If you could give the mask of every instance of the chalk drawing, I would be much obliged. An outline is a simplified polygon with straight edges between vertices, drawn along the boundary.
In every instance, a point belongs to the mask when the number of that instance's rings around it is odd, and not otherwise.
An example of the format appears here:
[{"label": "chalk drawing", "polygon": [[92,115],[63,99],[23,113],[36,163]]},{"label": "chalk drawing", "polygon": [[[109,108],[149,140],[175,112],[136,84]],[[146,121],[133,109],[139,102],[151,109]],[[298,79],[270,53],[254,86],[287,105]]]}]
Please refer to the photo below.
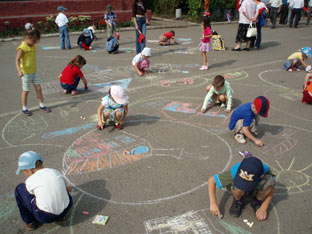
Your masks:
[{"label": "chalk drawing", "polygon": [[284,90],[280,90],[279,96],[280,96],[290,101],[295,102],[301,101],[302,97],[302,92],[301,92],[294,90],[288,90],[282,89]]},{"label": "chalk drawing", "polygon": [[128,53],[131,53],[135,51],[137,49],[133,48],[119,48],[119,52],[120,51]]},{"label": "chalk drawing", "polygon": [[246,231],[242,228],[236,224],[210,217],[209,209],[204,209],[202,210],[194,211],[190,211],[178,216],[170,217],[167,216],[146,221],[144,223],[146,234],[183,234],[190,233],[207,234],[218,233],[222,234],[226,233],[235,234],[251,234],[250,232]]},{"label": "chalk drawing", "polygon": [[235,72],[227,72],[222,74],[225,79],[233,79],[237,80],[244,79],[248,77],[248,73],[244,71],[239,71]]},{"label": "chalk drawing", "polygon": [[[110,87],[113,85],[118,85],[124,88],[125,89],[127,89],[132,80],[132,78],[130,78],[126,79],[118,80],[106,83],[93,84],[89,85],[89,90],[96,91],[103,93],[104,93],[108,92]],[[84,90],[82,87],[80,90]]]},{"label": "chalk drawing", "polygon": [[14,197],[10,199],[6,199],[2,198],[0,204],[0,223],[1,223],[8,219],[8,218],[16,213],[17,213],[17,208],[15,200],[15,195]]},{"label": "chalk drawing", "polygon": [[163,87],[176,87],[188,85],[193,85],[194,83],[194,79],[190,78],[183,78],[185,79],[171,80],[161,80],[160,82],[160,86]]},{"label": "chalk drawing", "polygon": [[171,52],[177,54],[185,54],[189,55],[198,53],[198,51],[199,51],[197,47],[193,48],[183,48],[168,50]]},{"label": "chalk drawing", "polygon": [[57,77],[57,81],[41,83],[41,85],[42,91],[44,95],[59,93],[63,90],[62,89],[60,85],[60,83]]},{"label": "chalk drawing", "polygon": [[[149,130],[150,133],[143,135],[149,139],[144,139],[128,132],[124,130],[120,133],[115,131],[108,136],[104,131],[93,130],[85,134],[76,140],[66,151],[63,158],[63,172],[68,181],[78,190],[87,195],[110,203],[132,205],[152,204],[180,197],[193,192],[207,185],[207,181],[197,184],[193,184],[188,188],[177,193],[176,189],[172,193],[174,194],[170,195],[167,190],[165,197],[160,194],[151,199],[151,197],[146,195],[147,200],[143,198],[138,201],[132,200],[131,197],[135,198],[134,194],[129,196],[130,202],[127,197],[123,197],[122,200],[107,199],[104,195],[96,195],[76,185],[73,181],[82,176],[82,173],[91,172],[95,172],[99,170],[105,170],[104,173],[116,168],[120,170],[129,166],[135,167],[138,160],[150,161],[154,153],[160,157],[164,157],[160,154],[173,154],[166,156],[171,157],[182,156],[191,163],[193,159],[204,160],[216,154],[206,156],[198,155],[198,153],[193,153],[201,149],[196,148],[194,152],[186,152],[186,149],[178,148],[166,149],[162,148],[152,147],[149,138],[154,141],[152,129]],[[192,128],[196,134],[198,142],[202,141],[203,132],[211,137],[203,141],[205,144],[214,139],[220,140],[226,146],[221,149],[230,153],[225,153],[228,162],[214,165],[219,168],[218,171],[223,171],[228,168],[232,158],[232,151],[229,145],[224,139],[208,130],[191,124],[177,121],[163,120],[160,119],[159,121],[167,127],[175,128],[171,125],[181,124],[184,126],[183,131],[186,131],[186,128]],[[130,155],[124,154],[125,150],[130,151],[143,145],[144,150],[149,149],[148,153],[135,155]],[[143,122],[156,121],[153,119],[144,118],[139,120],[130,120],[125,122]],[[127,183],[135,183],[130,176]],[[154,128],[154,131],[158,132],[160,128]],[[157,145],[167,141],[163,139]],[[156,180],[155,183],[163,183],[160,181]],[[127,193],[133,193],[133,191],[127,191]],[[201,146],[207,148],[207,145]],[[142,165],[140,162],[138,165]]]},{"label": "chalk drawing", "polygon": [[[295,135],[296,131],[292,129],[287,129],[275,135],[267,136],[272,139],[270,139],[263,147],[260,147],[253,145],[253,148],[259,151],[264,154],[275,157],[283,154],[289,151],[294,148],[297,144],[299,140]],[[272,143],[278,141],[275,145],[271,145]]]},{"label": "chalk drawing", "polygon": [[101,69],[97,66],[87,64],[83,66],[82,71],[88,81],[99,81],[110,80],[114,79],[114,75],[113,77],[114,72],[112,72],[116,69]]},{"label": "chalk drawing", "polygon": [[42,46],[42,49],[45,50],[59,50],[62,48],[59,46]]},{"label": "chalk drawing", "polygon": [[80,126],[69,128],[64,129],[50,132],[44,133],[41,137],[44,139],[53,138],[61,136],[71,135],[77,133],[79,131],[95,127],[96,125],[96,123],[89,123]]}]

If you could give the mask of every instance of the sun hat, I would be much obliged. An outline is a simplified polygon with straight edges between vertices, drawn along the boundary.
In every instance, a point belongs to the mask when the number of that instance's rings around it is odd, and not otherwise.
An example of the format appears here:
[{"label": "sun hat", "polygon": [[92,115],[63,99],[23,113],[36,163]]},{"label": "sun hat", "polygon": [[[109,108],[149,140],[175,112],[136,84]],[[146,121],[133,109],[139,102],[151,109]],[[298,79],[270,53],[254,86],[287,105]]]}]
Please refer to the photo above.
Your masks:
[{"label": "sun hat", "polygon": [[257,111],[259,115],[263,116],[261,117],[266,117],[268,116],[268,112],[269,110],[270,104],[269,100],[265,97],[264,96],[260,96],[256,98],[253,103],[254,104]]},{"label": "sun hat", "polygon": [[120,86],[114,85],[110,87],[110,94],[116,102],[117,103],[123,105],[127,103],[128,101],[128,97],[125,92],[125,89]]},{"label": "sun hat", "polygon": [[312,49],[309,47],[305,47],[301,49],[301,52],[305,54],[308,58],[310,58],[312,54]]},{"label": "sun hat", "polygon": [[238,169],[234,179],[234,186],[243,191],[247,192],[251,192],[255,187],[261,178],[261,177],[264,173],[264,170],[262,162],[257,158],[252,156],[252,157],[245,158],[241,163]]},{"label": "sun hat", "polygon": [[43,161],[40,155],[37,153],[33,151],[27,151],[20,155],[18,161],[18,168],[16,172],[17,175],[19,175],[22,170],[31,169],[35,168],[36,166],[36,161],[40,160]]},{"label": "sun hat", "polygon": [[66,10],[68,9],[62,6],[58,6],[57,11],[59,12],[65,10]]},{"label": "sun hat", "polygon": [[83,30],[83,34],[84,34],[89,37],[90,35],[90,31],[86,28],[84,29]]},{"label": "sun hat", "polygon": [[142,53],[142,55],[150,57],[151,55],[151,48],[145,47],[141,53]]}]

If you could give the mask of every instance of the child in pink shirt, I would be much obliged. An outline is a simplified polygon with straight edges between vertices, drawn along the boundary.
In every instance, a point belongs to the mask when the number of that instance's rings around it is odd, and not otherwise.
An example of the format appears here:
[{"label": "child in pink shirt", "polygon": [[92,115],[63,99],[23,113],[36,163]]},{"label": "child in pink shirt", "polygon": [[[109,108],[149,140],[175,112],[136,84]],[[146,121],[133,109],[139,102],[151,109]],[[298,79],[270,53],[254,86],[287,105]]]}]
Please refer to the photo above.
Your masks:
[{"label": "child in pink shirt", "polygon": [[210,37],[212,36],[211,28],[210,23],[210,12],[204,12],[202,19],[202,23],[201,24],[203,33],[202,34],[202,39],[198,47],[202,54],[203,60],[203,66],[201,66],[200,70],[208,70],[207,53],[211,51]]}]

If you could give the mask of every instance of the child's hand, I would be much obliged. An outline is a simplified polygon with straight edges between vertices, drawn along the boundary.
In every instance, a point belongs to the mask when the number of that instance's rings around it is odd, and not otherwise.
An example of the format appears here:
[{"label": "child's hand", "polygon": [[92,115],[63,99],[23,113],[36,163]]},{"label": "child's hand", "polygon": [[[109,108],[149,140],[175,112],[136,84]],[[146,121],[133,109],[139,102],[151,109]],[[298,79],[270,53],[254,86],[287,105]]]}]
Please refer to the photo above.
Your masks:
[{"label": "child's hand", "polygon": [[231,110],[230,109],[226,109],[225,112],[230,113]]},{"label": "child's hand", "polygon": [[217,204],[213,204],[211,205],[210,203],[210,212],[214,215],[218,216],[218,217],[220,220],[222,216],[221,215],[219,208]]},{"label": "child's hand", "polygon": [[98,122],[97,128],[100,130],[103,130],[104,128],[102,122]]},{"label": "child's hand", "polygon": [[202,108],[201,111],[201,113],[205,113],[206,111],[206,109]]},{"label": "child's hand", "polygon": [[258,139],[256,140],[255,141],[254,143],[258,146],[261,147],[264,145],[262,141]]},{"label": "child's hand", "polygon": [[144,74],[144,73],[140,71],[138,74],[141,76],[145,75]]},{"label": "child's hand", "polygon": [[21,78],[24,74],[20,71],[18,71],[18,76]]}]

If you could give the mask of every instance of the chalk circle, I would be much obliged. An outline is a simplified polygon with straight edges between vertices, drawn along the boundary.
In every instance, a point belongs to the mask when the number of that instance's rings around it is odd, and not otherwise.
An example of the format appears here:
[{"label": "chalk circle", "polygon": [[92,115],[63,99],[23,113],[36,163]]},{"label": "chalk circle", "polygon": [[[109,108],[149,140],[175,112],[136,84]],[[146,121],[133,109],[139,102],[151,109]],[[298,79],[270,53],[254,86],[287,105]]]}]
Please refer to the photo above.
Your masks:
[{"label": "chalk circle", "polygon": [[227,80],[239,80],[246,79],[248,77],[248,73],[245,71],[235,71],[231,72],[221,73],[222,76]]},{"label": "chalk circle", "polygon": [[[63,158],[63,169],[65,175],[72,185],[82,192],[92,197],[112,203],[132,205],[151,204],[180,197],[207,186],[208,176],[217,171],[224,171],[228,168],[232,158],[232,152],[230,146],[224,139],[208,130],[188,123],[168,120],[153,120],[153,119],[130,120],[125,126],[130,125],[121,131],[111,131],[107,128],[103,131],[93,130],[78,138],[66,151]],[[100,184],[96,188],[90,187],[81,187],[80,184],[85,184],[91,180],[99,180],[104,179],[106,184],[105,189],[110,192],[111,198],[106,198]],[[133,155],[124,152],[135,148],[142,145],[143,152]],[[139,130],[150,124],[151,120],[154,123],[145,130]],[[177,137],[173,137],[169,132],[175,133]]]},{"label": "chalk circle", "polygon": [[[312,122],[310,107],[309,105],[302,104],[302,97],[303,95],[302,90],[291,89],[283,88],[272,88],[274,89],[269,89],[264,92],[264,94],[270,101],[270,108],[271,108],[285,114],[286,115],[303,121]],[[290,109],[291,107],[291,111],[287,111]]]},{"label": "chalk circle", "polygon": [[205,114],[201,113],[201,110],[204,98],[190,97],[174,97],[168,96],[170,97],[158,97],[144,100],[139,103],[141,107],[145,109],[150,113],[154,114],[153,111],[155,111],[155,114],[160,113],[165,119],[173,121],[178,121],[183,122],[190,123],[199,127],[208,128],[211,132],[219,133],[228,131],[228,125],[229,119],[231,114],[225,112],[223,107],[222,109],[220,105],[215,105],[210,108]]}]

